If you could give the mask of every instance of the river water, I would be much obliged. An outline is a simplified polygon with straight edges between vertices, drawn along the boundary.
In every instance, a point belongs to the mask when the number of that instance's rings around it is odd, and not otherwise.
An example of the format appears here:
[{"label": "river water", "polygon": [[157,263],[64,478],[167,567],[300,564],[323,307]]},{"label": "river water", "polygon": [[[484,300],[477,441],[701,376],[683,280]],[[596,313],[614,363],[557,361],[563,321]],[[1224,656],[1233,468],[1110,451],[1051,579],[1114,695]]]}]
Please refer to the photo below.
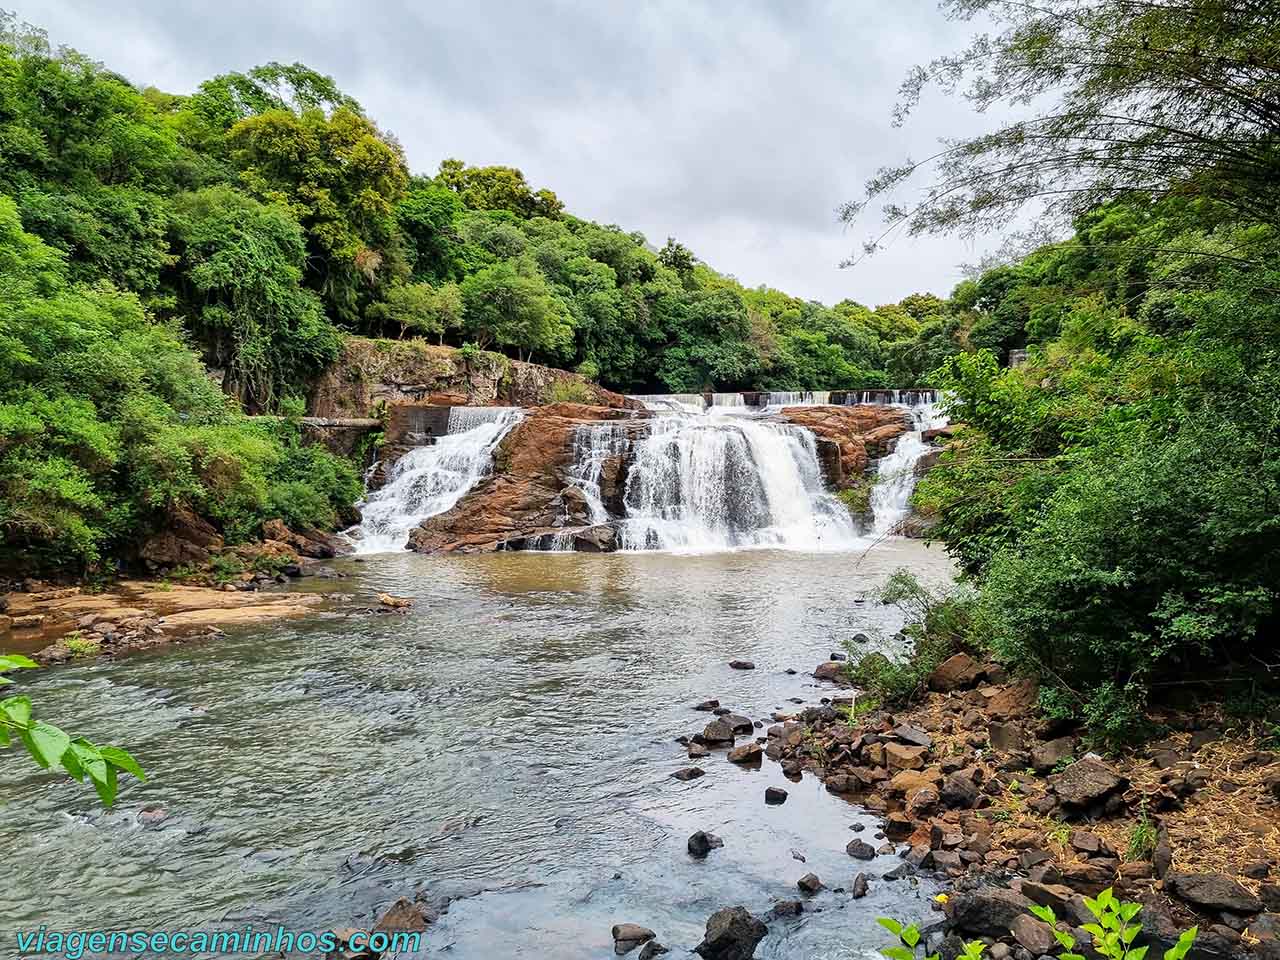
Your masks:
[{"label": "river water", "polygon": [[[699,941],[709,914],[738,903],[761,915],[778,899],[797,899],[796,880],[812,870],[827,884],[798,919],[774,920],[757,956],[814,960],[870,955],[885,941],[875,916],[925,916],[928,885],[873,880],[871,896],[857,902],[839,892],[861,868],[873,879],[899,862],[890,854],[863,865],[843,852],[858,823],[873,838],[875,818],[824,790],[812,776],[790,784],[771,760],[756,770],[734,767],[718,752],[701,762],[708,775],[685,784],[669,777],[689,762],[674,737],[698,731],[711,717],[690,707],[711,696],[756,720],[831,693],[806,675],[856,631],[887,638],[900,627],[900,616],[871,598],[878,582],[901,565],[938,584],[952,575],[940,549],[893,538],[864,553],[811,554],[765,550],[703,555],[510,553],[456,558],[397,553],[335,562],[349,579],[303,582],[356,595],[323,616],[110,661],[45,671],[26,686],[41,714],[95,740],[126,744],[144,764],[152,780],[126,786],[114,811],[102,812],[88,787],[37,770],[12,749],[0,755],[0,845],[5,851],[5,882],[0,888],[0,954],[10,956],[16,929],[180,929],[365,927],[398,896],[456,897],[447,915],[430,929],[423,954],[468,960],[605,958],[612,955],[611,924],[628,921],[650,926],[678,959]],[[405,615],[368,612],[364,601],[380,590],[417,599]],[[704,862],[688,857],[685,839],[702,828],[725,840]],[[143,826],[137,814],[149,804],[169,812],[159,826]],[[763,804],[766,785],[784,786],[791,795],[781,807]],[[733,658],[753,659],[755,671],[729,670]]]}]

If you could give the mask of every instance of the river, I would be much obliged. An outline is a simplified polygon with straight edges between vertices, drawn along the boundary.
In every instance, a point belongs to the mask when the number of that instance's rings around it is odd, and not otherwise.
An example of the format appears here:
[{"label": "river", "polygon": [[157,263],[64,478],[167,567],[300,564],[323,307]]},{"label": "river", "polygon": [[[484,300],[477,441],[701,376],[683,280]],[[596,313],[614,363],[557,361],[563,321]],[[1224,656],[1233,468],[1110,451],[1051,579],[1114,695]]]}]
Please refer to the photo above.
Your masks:
[{"label": "river", "polygon": [[[0,756],[0,842],[6,852],[0,926],[6,956],[16,929],[180,929],[365,927],[398,896],[457,897],[427,935],[424,953],[468,960],[602,958],[612,955],[611,924],[629,920],[653,928],[675,958],[688,956],[712,911],[739,903],[762,915],[779,899],[797,899],[796,880],[811,870],[827,884],[798,919],[774,920],[756,956],[813,960],[869,955],[885,941],[876,916],[925,916],[928,884],[873,880],[871,896],[855,902],[841,892],[861,868],[875,879],[899,861],[890,854],[864,865],[844,853],[856,824],[875,836],[874,817],[829,793],[811,776],[790,784],[771,760],[757,770],[734,767],[718,751],[701,763],[708,775],[684,784],[669,775],[690,763],[674,738],[700,730],[710,717],[690,707],[709,697],[757,720],[831,694],[807,675],[856,631],[887,638],[901,626],[897,612],[874,602],[873,591],[894,568],[907,565],[929,583],[948,580],[952,569],[939,548],[892,538],[861,554],[753,550],[706,555],[509,553],[466,557],[390,553],[335,562],[350,578],[312,583],[366,597],[385,591],[417,601],[406,615],[366,611],[364,603],[337,603],[329,614],[164,650],[48,671],[24,685],[41,714],[93,739],[124,744],[145,764],[151,782],[125,786],[115,809],[104,813],[87,787],[41,771],[11,749]],[[685,839],[700,828],[725,840],[704,862],[687,855]],[[151,804],[169,813],[159,825],[142,825],[137,814]],[[767,784],[789,790],[785,805],[763,804]],[[733,658],[754,660],[752,672],[728,669]]]}]

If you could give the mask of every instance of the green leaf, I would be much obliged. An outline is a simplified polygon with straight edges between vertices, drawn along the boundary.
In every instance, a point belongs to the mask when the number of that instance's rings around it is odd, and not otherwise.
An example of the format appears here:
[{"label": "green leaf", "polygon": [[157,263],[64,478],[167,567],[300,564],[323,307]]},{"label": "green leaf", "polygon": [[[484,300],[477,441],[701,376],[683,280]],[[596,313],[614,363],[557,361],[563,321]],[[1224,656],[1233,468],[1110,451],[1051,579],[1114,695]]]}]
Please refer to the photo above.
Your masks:
[{"label": "green leaf", "polygon": [[877,918],[877,923],[894,934],[900,936],[903,928],[899,922],[890,918],[885,917]]},{"label": "green leaf", "polygon": [[1029,907],[1031,914],[1051,925],[1056,923],[1056,917],[1051,907],[1034,904]]},{"label": "green leaf", "polygon": [[104,806],[111,807],[117,794],[118,789],[116,768],[98,760],[95,764],[85,767]]},{"label": "green leaf", "polygon": [[39,765],[47,769],[60,762],[63,755],[71,745],[71,739],[65,732],[53,725],[37,720],[23,732],[22,739],[29,752]]},{"label": "green leaf", "polygon": [[144,770],[127,751],[116,747],[105,746],[100,748],[101,757],[115,767],[133,776],[141,782],[146,782],[146,776]]},{"label": "green leaf", "polygon": [[1064,949],[1071,950],[1075,945],[1075,938],[1070,934],[1053,928],[1052,932],[1059,943]]},{"label": "green leaf", "polygon": [[901,939],[905,942],[908,947],[914,948],[919,943],[920,937],[920,933],[917,927],[913,924],[905,928],[901,935]]},{"label": "green leaf", "polygon": [[978,960],[986,948],[986,944],[979,940],[965,942],[963,955],[969,960]]},{"label": "green leaf", "polygon": [[32,668],[38,667],[37,663],[29,658],[18,654],[4,654],[0,656],[0,673],[7,672],[15,669]]},{"label": "green leaf", "polygon": [[1128,952],[1127,954],[1128,960],[1143,960],[1149,949],[1149,945],[1144,945]]},{"label": "green leaf", "polygon": [[1097,924],[1085,924],[1081,928],[1092,935],[1096,938],[1100,939],[1105,936],[1105,931]]},{"label": "green leaf", "polygon": [[1137,924],[1133,924],[1125,928],[1121,935],[1122,942],[1127,945],[1133,942],[1137,935],[1142,930],[1141,925]]},{"label": "green leaf", "polygon": [[1082,954],[1075,953],[1061,953],[1058,960],[1085,960]]},{"label": "green leaf", "polygon": [[0,747],[7,747],[10,743],[9,727],[6,723],[0,722]]},{"label": "green leaf", "polygon": [[1129,902],[1121,905],[1119,912],[1121,919],[1125,922],[1132,920],[1142,908],[1141,903]]},{"label": "green leaf", "polygon": [[881,954],[891,960],[915,960],[915,956],[913,951],[903,946],[893,946],[881,949]]},{"label": "green leaf", "polygon": [[0,676],[0,685],[12,685],[13,681],[1,675]]},{"label": "green leaf", "polygon": [[30,697],[23,695],[19,695],[0,700],[0,712],[16,725],[24,728],[30,721],[32,710]]}]

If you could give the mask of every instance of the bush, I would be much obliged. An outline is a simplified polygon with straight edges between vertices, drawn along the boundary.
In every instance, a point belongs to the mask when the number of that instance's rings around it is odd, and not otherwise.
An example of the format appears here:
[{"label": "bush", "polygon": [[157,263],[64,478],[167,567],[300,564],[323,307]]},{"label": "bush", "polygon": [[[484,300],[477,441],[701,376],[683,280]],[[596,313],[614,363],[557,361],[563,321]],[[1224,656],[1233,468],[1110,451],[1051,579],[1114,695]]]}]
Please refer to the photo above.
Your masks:
[{"label": "bush", "polygon": [[557,379],[551,383],[546,393],[546,403],[566,403],[593,404],[597,402],[595,393],[588,384],[581,381],[568,379]]}]

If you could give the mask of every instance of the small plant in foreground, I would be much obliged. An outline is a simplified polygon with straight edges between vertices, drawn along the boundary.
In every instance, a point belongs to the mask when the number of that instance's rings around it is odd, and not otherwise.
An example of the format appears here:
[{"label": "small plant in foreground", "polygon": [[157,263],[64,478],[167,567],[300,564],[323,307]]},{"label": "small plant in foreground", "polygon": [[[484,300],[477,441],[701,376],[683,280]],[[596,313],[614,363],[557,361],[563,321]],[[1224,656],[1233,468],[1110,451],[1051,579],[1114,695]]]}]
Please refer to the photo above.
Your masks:
[{"label": "small plant in foreground", "polygon": [[[1133,942],[1141,931],[1141,924],[1133,922],[1142,907],[1140,903],[1119,901],[1110,887],[1094,898],[1083,898],[1087,908],[1097,922],[1083,925],[1082,929],[1092,935],[1094,950],[1106,960],[1144,960],[1149,946],[1134,947]],[[1052,907],[1033,905],[1030,909],[1031,913],[1049,925],[1055,938],[1065,951],[1059,955],[1059,960],[1086,960],[1081,953],[1075,952],[1077,941],[1072,934],[1056,929],[1057,919]],[[1184,960],[1198,933],[1198,927],[1194,926],[1182,933],[1174,945],[1164,952],[1163,960]]]},{"label": "small plant in foreground", "polygon": [[79,657],[95,655],[100,651],[100,641],[83,636],[79,631],[73,631],[62,637],[62,642],[74,656]]},{"label": "small plant in foreground", "polygon": [[1145,803],[1140,806],[1138,819],[1130,834],[1126,855],[1126,859],[1130,861],[1137,861],[1150,860],[1154,853],[1157,842],[1157,836],[1155,828],[1148,816]]},{"label": "small plant in foreground", "polygon": [[[0,699],[0,748],[9,746],[15,738],[21,742],[38,765],[45,769],[60,767],[76,780],[83,782],[87,775],[105,806],[111,806],[117,793],[117,774],[122,771],[145,782],[146,777],[141,767],[128,752],[116,747],[95,745],[83,737],[74,738],[59,728],[47,722],[33,719],[31,699],[24,694]],[[2,674],[18,669],[36,668],[38,664],[22,655],[0,655],[0,685],[13,684]]]},{"label": "small plant in foreground", "polygon": [[[879,917],[876,922],[895,935],[898,939],[898,944],[881,949],[880,953],[889,960],[916,960],[916,949],[921,943],[921,932],[915,924],[905,925],[891,918]],[[962,951],[958,956],[958,960],[980,960],[986,945],[982,941],[974,940],[965,943]],[[923,960],[939,960],[936,953],[923,958]]]}]

